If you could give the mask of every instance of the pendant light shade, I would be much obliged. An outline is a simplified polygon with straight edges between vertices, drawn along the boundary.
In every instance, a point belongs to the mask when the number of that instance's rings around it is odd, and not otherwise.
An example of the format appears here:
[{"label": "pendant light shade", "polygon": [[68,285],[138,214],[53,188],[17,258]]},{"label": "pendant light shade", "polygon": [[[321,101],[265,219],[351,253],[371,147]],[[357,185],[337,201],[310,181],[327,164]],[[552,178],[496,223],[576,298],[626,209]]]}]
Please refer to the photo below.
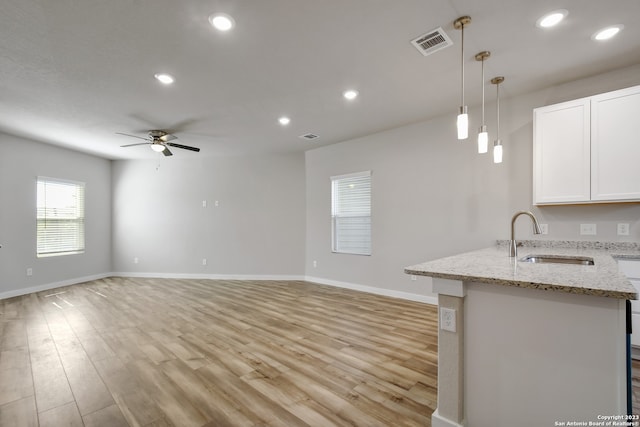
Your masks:
[{"label": "pendant light shade", "polygon": [[494,143],[493,155],[494,163],[502,163],[503,155],[503,149],[502,145],[501,140],[496,140]]},{"label": "pendant light shade", "polygon": [[460,111],[457,117],[457,134],[459,140],[463,140],[468,138],[468,115],[466,106],[461,106]]},{"label": "pendant light shade", "polygon": [[500,138],[500,106],[499,85],[504,81],[504,77],[500,76],[498,77],[494,77],[491,81],[491,83],[496,85],[496,139],[494,143],[493,154],[494,159],[494,163],[502,163],[503,159],[503,149],[502,142]]},{"label": "pendant light shade", "polygon": [[482,68],[481,80],[482,88],[482,123],[479,130],[477,142],[478,146],[478,153],[482,154],[487,153],[488,149],[488,136],[487,127],[485,123],[485,88],[484,65],[484,60],[490,56],[490,51],[484,51],[476,54],[475,59],[481,62]]},{"label": "pendant light shade", "polygon": [[483,154],[484,154],[488,152],[488,133],[486,129],[486,125],[482,125],[484,126],[481,126],[480,131],[478,135],[478,153]]},{"label": "pendant light shade", "polygon": [[454,28],[462,30],[461,31],[461,104],[457,120],[457,136],[460,141],[468,138],[468,118],[467,107],[464,101],[464,27],[471,22],[471,18],[468,16],[464,16],[454,20]]}]

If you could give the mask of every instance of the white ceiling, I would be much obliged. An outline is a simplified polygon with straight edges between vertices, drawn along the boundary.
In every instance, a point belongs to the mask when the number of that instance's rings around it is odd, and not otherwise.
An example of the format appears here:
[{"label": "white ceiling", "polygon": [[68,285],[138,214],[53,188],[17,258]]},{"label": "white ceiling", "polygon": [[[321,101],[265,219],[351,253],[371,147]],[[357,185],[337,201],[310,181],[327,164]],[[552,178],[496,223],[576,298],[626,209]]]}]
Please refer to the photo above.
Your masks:
[{"label": "white ceiling", "polygon": [[[489,49],[493,54],[485,64],[487,81],[498,74],[506,77],[500,93],[507,97],[640,62],[640,1],[636,0],[362,0],[128,0],[99,1],[53,0],[4,0],[0,17],[0,131],[67,147],[114,159],[159,156],[146,146],[119,148],[137,141],[114,133],[121,132],[144,136],[149,129],[164,129],[181,138],[176,142],[202,148],[201,154],[174,149],[176,157],[298,151],[350,139],[448,113],[452,114],[452,128],[460,101],[460,31],[453,28],[454,19],[469,14],[473,20],[465,30],[467,104],[478,105],[480,98],[480,64],[473,59],[476,52]],[[441,26],[455,44],[426,58],[409,43],[413,38]],[[534,22],[545,13],[561,7],[570,11],[566,20],[553,30],[541,30]],[[208,15],[222,11],[234,17],[237,26],[229,33],[219,33],[208,23]],[[597,43],[589,38],[597,29],[614,24],[626,25],[616,39]],[[175,75],[176,83],[164,87],[152,77],[160,71]],[[351,103],[340,95],[347,88],[357,89],[361,95]],[[302,140],[298,136],[310,132],[321,136],[314,142]],[[291,117],[291,124],[284,128],[276,121],[282,114]],[[487,100],[493,100],[494,90],[488,85]]]}]

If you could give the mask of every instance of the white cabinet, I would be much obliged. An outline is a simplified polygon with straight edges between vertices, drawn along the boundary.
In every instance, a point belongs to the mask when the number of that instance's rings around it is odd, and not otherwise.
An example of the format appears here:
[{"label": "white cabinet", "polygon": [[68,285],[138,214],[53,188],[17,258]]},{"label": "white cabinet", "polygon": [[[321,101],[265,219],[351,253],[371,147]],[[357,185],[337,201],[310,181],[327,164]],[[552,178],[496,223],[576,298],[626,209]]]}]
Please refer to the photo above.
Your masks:
[{"label": "white cabinet", "polygon": [[534,109],[533,193],[534,204],[567,204],[609,202],[640,201],[640,118],[640,86]]},{"label": "white cabinet", "polygon": [[595,201],[626,200],[640,200],[640,86],[591,97],[591,199]]},{"label": "white cabinet", "polygon": [[540,108],[534,110],[534,203],[577,203],[590,201],[590,103],[588,98],[563,103]]}]

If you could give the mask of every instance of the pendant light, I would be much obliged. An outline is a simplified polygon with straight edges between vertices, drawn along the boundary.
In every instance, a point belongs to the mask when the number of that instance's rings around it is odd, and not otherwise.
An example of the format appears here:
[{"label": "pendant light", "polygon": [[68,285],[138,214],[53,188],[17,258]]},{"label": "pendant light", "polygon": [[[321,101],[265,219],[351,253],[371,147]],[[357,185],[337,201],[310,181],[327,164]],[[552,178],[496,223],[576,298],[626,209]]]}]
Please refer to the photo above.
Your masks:
[{"label": "pendant light", "polygon": [[479,130],[477,144],[478,142],[478,153],[482,154],[487,153],[488,149],[488,138],[487,127],[485,123],[485,88],[484,65],[484,60],[490,56],[490,51],[484,51],[476,54],[475,58],[477,61],[481,61],[482,69],[482,75],[481,79],[482,89],[482,123]]},{"label": "pendant light", "polygon": [[460,141],[468,138],[468,118],[467,107],[464,102],[464,27],[471,22],[471,18],[468,16],[462,16],[454,21],[454,28],[461,30],[462,37],[461,38],[461,104],[457,118],[457,137]]},{"label": "pendant light", "polygon": [[503,150],[502,143],[500,137],[500,119],[499,121],[500,113],[500,106],[499,85],[504,81],[504,77],[500,76],[498,77],[494,77],[491,81],[491,83],[496,85],[496,116],[497,120],[496,127],[496,139],[494,143],[493,154],[494,159],[494,163],[502,163],[503,154]]}]

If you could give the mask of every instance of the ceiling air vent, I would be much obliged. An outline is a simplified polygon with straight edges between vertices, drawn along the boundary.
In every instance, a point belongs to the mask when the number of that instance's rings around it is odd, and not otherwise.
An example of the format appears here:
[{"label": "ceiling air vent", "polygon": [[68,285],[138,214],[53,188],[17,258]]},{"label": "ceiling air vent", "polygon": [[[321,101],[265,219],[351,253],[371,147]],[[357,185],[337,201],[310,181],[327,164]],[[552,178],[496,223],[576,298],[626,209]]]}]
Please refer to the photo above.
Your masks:
[{"label": "ceiling air vent", "polygon": [[411,42],[425,57],[437,51],[452,45],[453,43],[449,36],[445,33],[441,27],[440,27],[424,34],[411,41]]},{"label": "ceiling air vent", "polygon": [[313,140],[319,137],[320,136],[310,133],[309,133],[299,136],[300,138],[308,140]]}]

